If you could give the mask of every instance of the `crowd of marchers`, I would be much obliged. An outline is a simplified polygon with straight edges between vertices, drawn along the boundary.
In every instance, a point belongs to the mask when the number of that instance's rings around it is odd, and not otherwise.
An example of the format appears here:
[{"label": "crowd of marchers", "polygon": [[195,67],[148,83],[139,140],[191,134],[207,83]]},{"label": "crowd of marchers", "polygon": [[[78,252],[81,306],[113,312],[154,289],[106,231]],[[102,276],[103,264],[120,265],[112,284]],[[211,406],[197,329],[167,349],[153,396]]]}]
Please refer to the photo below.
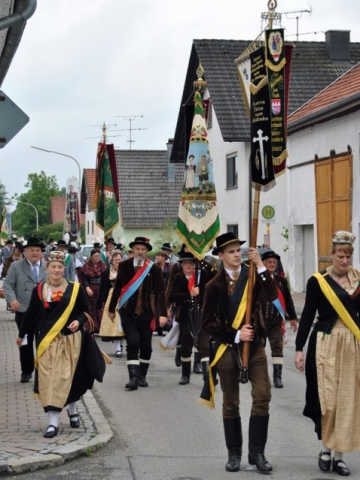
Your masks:
[{"label": "crowd of marchers", "polygon": [[[109,237],[103,245],[94,242],[86,261],[76,243],[50,239],[46,244],[35,237],[30,238],[25,245],[9,240],[1,251],[3,294],[9,310],[14,312],[18,333],[16,341],[19,348],[22,384],[33,380],[34,391],[50,421],[44,436],[51,439],[59,433],[59,413],[66,407],[71,427],[78,429],[80,422],[76,403],[86,391],[92,388],[96,376],[89,367],[89,339],[96,335],[103,341],[112,343],[114,358],[125,356],[129,379],[125,386],[129,392],[148,387],[154,333],[161,337],[160,347],[175,350],[175,365],[181,369],[179,385],[189,385],[192,373],[203,375],[203,387],[199,395],[199,403],[213,408],[215,386],[222,390],[222,414],[228,458],[224,469],[229,472],[240,471],[243,446],[242,423],[240,412],[241,383],[251,382],[252,403],[248,432],[248,462],[261,473],[269,473],[274,469],[265,456],[270,418],[271,384],[265,347],[268,339],[271,355],[273,387],[283,388],[283,349],[287,339],[287,324],[296,333],[295,367],[306,374],[306,389],[304,414],[313,420],[321,447],[317,466],[323,471],[332,470],[342,476],[351,475],[342,453],[360,449],[360,418],[357,399],[360,382],[360,319],[360,272],[351,265],[354,237],[351,232],[339,231],[332,237],[331,266],[313,275],[308,282],[304,309],[299,323],[286,278],[277,273],[278,254],[268,249],[261,255],[257,248],[248,248],[246,263],[242,261],[242,241],[230,232],[219,235],[212,253],[219,261],[212,263],[197,259],[185,243],[176,255],[172,244],[164,243],[151,261],[149,255],[153,248],[148,237],[136,237],[126,248]],[[309,339],[306,361],[302,349]]]}]

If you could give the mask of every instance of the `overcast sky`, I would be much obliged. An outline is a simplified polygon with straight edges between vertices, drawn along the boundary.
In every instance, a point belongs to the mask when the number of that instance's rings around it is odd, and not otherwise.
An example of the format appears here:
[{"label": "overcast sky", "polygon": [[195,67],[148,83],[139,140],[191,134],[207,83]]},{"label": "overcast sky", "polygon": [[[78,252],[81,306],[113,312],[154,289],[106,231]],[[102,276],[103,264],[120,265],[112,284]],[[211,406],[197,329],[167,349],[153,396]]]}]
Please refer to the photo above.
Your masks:
[{"label": "overcast sky", "polygon": [[[267,1],[217,0],[70,0],[38,0],[36,12],[28,21],[19,47],[1,88],[30,118],[30,122],[0,152],[0,179],[10,195],[26,192],[25,184],[29,173],[44,171],[48,175],[56,175],[59,187],[65,186],[69,175],[78,176],[78,165],[68,158],[31,149],[32,145],[72,156],[79,162],[81,168],[95,168],[97,144],[101,137],[101,126],[104,121],[108,126],[109,141],[117,148],[129,149],[129,117],[132,117],[132,149],[165,149],[167,140],[173,137],[193,39],[231,39],[254,40],[262,29],[261,12],[267,11]],[[351,41],[360,41],[360,30],[358,26],[360,7],[358,0],[314,0],[309,3],[305,0],[279,0],[277,12],[304,11],[281,16],[287,40],[296,40],[298,14],[299,40],[324,41],[324,31],[334,29],[351,30]]]}]

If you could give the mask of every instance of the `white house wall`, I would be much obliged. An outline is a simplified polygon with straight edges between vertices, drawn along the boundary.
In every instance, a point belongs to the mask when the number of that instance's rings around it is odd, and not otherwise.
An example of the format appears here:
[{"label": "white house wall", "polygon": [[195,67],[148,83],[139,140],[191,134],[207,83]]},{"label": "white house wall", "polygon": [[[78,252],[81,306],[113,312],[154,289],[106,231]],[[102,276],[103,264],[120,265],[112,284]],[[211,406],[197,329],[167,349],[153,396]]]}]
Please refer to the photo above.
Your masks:
[{"label": "white house wall", "polygon": [[[360,214],[358,206],[360,202],[359,151],[360,113],[355,113],[341,117],[289,135],[288,144],[290,155],[288,165],[294,166],[304,162],[313,160],[316,154],[319,158],[328,157],[331,150],[335,150],[336,154],[347,152],[348,145],[352,148],[353,164],[352,221],[352,230],[357,238],[354,245],[354,251],[353,262],[354,266],[359,267],[360,261],[359,245],[360,229]],[[287,212],[289,229],[289,268],[290,282],[293,289],[298,292],[303,291],[307,280],[304,276],[304,257],[307,253],[304,249],[304,233],[309,227],[313,227],[313,272],[317,269],[318,260],[316,230],[316,209],[314,163],[288,170],[288,208]]]}]

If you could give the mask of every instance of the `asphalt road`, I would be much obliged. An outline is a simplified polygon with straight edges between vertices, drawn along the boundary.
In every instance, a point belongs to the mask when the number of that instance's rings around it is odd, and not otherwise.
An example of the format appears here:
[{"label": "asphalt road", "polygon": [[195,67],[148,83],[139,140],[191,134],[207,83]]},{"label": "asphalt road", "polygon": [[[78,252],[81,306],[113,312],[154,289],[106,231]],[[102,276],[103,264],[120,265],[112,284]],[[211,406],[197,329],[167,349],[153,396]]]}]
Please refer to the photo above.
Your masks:
[{"label": "asphalt road", "polygon": [[[105,447],[97,451],[92,456],[78,458],[62,466],[7,478],[67,480],[99,479],[108,480],[219,480],[226,478],[253,478],[259,474],[247,462],[247,431],[251,400],[251,384],[241,385],[241,407],[244,441],[243,461],[240,473],[229,473],[224,470],[227,457],[221,415],[221,391],[217,390],[215,411],[197,404],[202,384],[202,375],[192,374],[190,385],[182,386],[178,385],[182,370],[174,365],[174,352],[163,352],[158,345],[159,337],[153,336],[153,358],[148,375],[149,387],[130,392],[124,390],[127,377],[125,358],[117,359],[108,368],[103,384],[97,384],[93,392],[115,434],[113,440]],[[323,473],[318,469],[317,459],[320,446],[315,435],[312,422],[302,416],[305,390],[305,378],[293,365],[295,335],[289,331],[289,343],[285,348],[285,362],[283,375],[284,389],[272,389],[269,434],[265,457],[273,464],[273,472],[266,477],[281,480],[322,480],[339,478],[334,472]],[[356,452],[344,456],[355,480],[360,478],[360,457]],[[112,344],[102,343],[102,347],[107,353],[112,354]]]}]

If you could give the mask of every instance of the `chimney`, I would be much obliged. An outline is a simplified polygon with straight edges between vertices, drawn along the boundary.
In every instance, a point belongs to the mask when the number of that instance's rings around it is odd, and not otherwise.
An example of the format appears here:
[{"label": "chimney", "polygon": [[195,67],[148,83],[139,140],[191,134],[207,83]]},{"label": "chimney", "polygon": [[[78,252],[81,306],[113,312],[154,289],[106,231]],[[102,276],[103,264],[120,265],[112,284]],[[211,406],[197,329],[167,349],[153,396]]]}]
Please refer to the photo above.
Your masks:
[{"label": "chimney", "polygon": [[175,182],[175,163],[171,163],[170,161],[172,148],[173,146],[173,138],[169,138],[171,139],[168,139],[167,148],[167,156],[168,178],[168,182]]},{"label": "chimney", "polygon": [[335,63],[346,62],[350,62],[350,31],[336,30],[328,30],[325,34],[326,51],[330,61]]}]

